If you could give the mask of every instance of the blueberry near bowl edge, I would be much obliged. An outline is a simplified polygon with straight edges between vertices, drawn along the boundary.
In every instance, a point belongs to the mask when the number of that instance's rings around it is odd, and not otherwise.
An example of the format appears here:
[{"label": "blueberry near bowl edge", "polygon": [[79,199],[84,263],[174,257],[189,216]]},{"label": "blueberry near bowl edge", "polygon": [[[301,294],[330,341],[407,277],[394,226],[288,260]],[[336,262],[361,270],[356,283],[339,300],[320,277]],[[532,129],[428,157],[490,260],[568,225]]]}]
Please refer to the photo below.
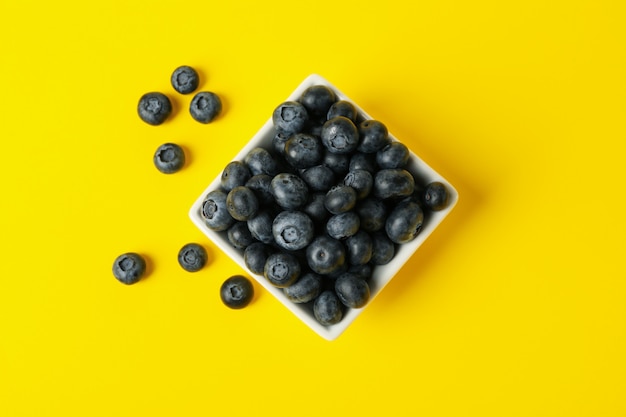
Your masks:
[{"label": "blueberry near bowl edge", "polygon": [[[299,305],[289,300],[285,295],[283,289],[272,286],[265,277],[248,270],[243,258],[244,251],[233,247],[225,236],[225,232],[218,232],[207,227],[201,214],[202,202],[209,192],[220,188],[219,172],[216,177],[195,201],[189,212],[192,222],[217,246],[245,270],[266,290],[273,295],[289,310],[320,336],[328,340],[334,340],[345,331],[361,312],[363,308],[357,309],[347,308],[338,324],[324,325],[319,323],[314,316],[311,304]],[[426,216],[422,229],[415,239],[405,245],[398,245],[394,258],[385,264],[365,269],[372,270],[368,283],[371,291],[367,307],[424,241],[450,212],[458,200],[458,194],[448,181],[431,168],[409,149],[410,159],[406,167],[421,183],[437,181],[445,185],[449,192],[447,206]],[[276,135],[271,116],[273,109],[266,109],[267,121],[248,143],[244,146],[239,153],[223,163],[224,167],[230,161],[244,161],[246,155],[255,148],[262,147],[274,154],[273,140]],[[306,78],[285,101],[297,101],[304,91],[312,85],[324,85],[336,92],[336,100],[346,100],[353,103],[358,113],[358,124],[363,120],[374,120],[353,101],[322,77],[314,74]],[[389,138],[393,141],[398,141],[390,131]],[[338,181],[344,177],[345,174],[336,176]]]}]

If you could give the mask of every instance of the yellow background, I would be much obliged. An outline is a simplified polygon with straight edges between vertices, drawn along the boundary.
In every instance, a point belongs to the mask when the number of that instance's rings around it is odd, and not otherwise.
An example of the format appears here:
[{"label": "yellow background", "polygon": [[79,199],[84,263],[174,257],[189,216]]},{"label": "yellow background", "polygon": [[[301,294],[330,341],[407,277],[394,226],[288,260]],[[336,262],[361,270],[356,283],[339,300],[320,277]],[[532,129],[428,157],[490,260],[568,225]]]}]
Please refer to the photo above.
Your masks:
[{"label": "yellow background", "polygon": [[[23,2],[2,0],[0,10],[1,261],[0,266],[0,416],[195,416],[206,415],[341,416],[626,416],[626,285],[624,276],[626,116],[626,16],[622,1],[420,1],[410,2],[296,1],[68,2]],[[254,302],[245,310],[231,311],[220,303],[218,290],[225,277],[243,272],[195,228],[186,214],[194,200],[267,119],[273,109],[310,73],[319,73],[342,90],[458,188],[460,203],[394,280],[339,339],[330,343],[316,335],[258,285]],[[175,94],[168,80],[173,69],[185,63],[201,72],[201,88],[221,95],[224,114],[209,126],[194,122],[186,111],[191,97]],[[172,120],[159,127],[147,126],[135,114],[139,96],[153,90],[166,92],[175,102]],[[126,251],[137,251],[149,259],[149,277],[131,288],[117,283],[110,272],[114,257]],[[159,173],[152,164],[153,153],[162,142],[181,143],[190,158],[184,170],[170,177]],[[185,273],[175,261],[179,247],[195,241],[209,248],[210,266],[195,274]]]}]

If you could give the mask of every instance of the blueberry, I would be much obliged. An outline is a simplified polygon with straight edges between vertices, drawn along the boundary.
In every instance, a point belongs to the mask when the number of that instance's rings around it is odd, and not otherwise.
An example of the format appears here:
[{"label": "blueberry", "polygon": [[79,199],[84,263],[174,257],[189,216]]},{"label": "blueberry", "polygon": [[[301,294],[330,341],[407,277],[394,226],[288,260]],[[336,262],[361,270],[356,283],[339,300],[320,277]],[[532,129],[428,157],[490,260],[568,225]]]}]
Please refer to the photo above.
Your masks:
[{"label": "blueberry", "polygon": [[286,297],[294,303],[306,303],[312,301],[320,294],[322,287],[322,277],[314,273],[310,272],[301,276],[298,280],[288,287],[284,288],[283,291]]},{"label": "blueberry", "polygon": [[363,230],[359,230],[356,234],[346,239],[345,244],[348,262],[352,265],[363,265],[368,263],[372,256],[373,245],[372,240],[369,234]]},{"label": "blueberry", "polygon": [[340,184],[331,188],[326,194],[324,203],[326,208],[330,213],[335,214],[344,213],[350,210],[355,206],[357,199],[357,194],[354,188],[349,186]]},{"label": "blueberry", "polygon": [[351,155],[349,166],[349,171],[360,170],[365,170],[369,172],[373,175],[379,170],[376,160],[376,154],[370,154],[361,152],[357,152]]},{"label": "blueberry", "polygon": [[274,286],[280,288],[284,288],[289,286],[297,280],[301,272],[301,268],[300,264],[295,256],[291,254],[279,252],[269,256],[264,267],[264,277]]},{"label": "blueberry", "polygon": [[326,150],[323,159],[322,164],[330,169],[334,172],[337,177],[342,177],[349,171],[350,159],[350,154],[339,154],[331,152],[328,150]]},{"label": "blueberry", "polygon": [[322,160],[324,149],[319,139],[315,136],[304,133],[296,133],[289,138],[285,144],[285,158],[290,165],[297,169],[308,168],[316,165]]},{"label": "blueberry", "polygon": [[424,190],[422,200],[425,206],[429,209],[435,211],[441,210],[447,206],[448,202],[449,195],[446,187],[443,183],[439,182],[432,182],[427,185]]},{"label": "blueberry", "polygon": [[387,218],[385,228],[386,233],[392,242],[399,244],[407,243],[413,240],[419,233],[422,227],[424,218],[423,211],[417,203],[410,201],[402,201],[396,205]]},{"label": "blueberry", "polygon": [[272,176],[276,175],[278,172],[278,164],[272,156],[265,148],[258,147],[251,150],[244,159],[244,162],[253,176],[255,175],[264,174]]},{"label": "blueberry", "polygon": [[349,119],[353,122],[356,122],[358,112],[355,106],[351,102],[342,100],[336,102],[332,105],[327,113],[327,121],[337,116],[343,116]]},{"label": "blueberry", "polygon": [[373,186],[373,178],[370,172],[363,170],[355,170],[349,172],[345,177],[343,183],[347,186],[352,187],[356,192],[356,196],[358,200],[363,199],[369,195]]},{"label": "blueberry", "polygon": [[403,144],[399,142],[392,142],[376,153],[376,159],[377,163],[381,169],[396,169],[405,167],[409,160],[410,156],[408,148]]},{"label": "blueberry", "polygon": [[366,198],[358,203],[355,209],[360,219],[360,228],[367,232],[374,232],[380,230],[384,226],[387,216],[387,209],[384,203],[380,200],[372,198]]},{"label": "blueberry", "polygon": [[387,128],[383,123],[375,120],[365,120],[359,124],[358,129],[360,137],[360,143],[357,149],[361,152],[368,153],[375,153],[384,148],[390,141]]},{"label": "blueberry", "polygon": [[329,167],[322,165],[317,165],[306,169],[299,175],[306,183],[311,191],[327,191],[335,184],[335,174]]},{"label": "blueberry", "polygon": [[275,108],[272,115],[272,119],[274,126],[278,132],[282,132],[288,135],[294,134],[302,131],[309,120],[309,116],[304,106],[300,103],[293,101],[287,101]]},{"label": "blueberry", "polygon": [[130,253],[125,253],[117,257],[114,262],[112,269],[114,277],[120,282],[127,285],[133,284],[139,281],[146,272],[146,263],[143,257],[137,253],[129,252]]},{"label": "blueberry", "polygon": [[177,172],[184,166],[185,160],[185,155],[183,150],[179,145],[172,143],[165,143],[158,147],[154,155],[153,160],[154,164],[159,171],[166,174],[169,174]]},{"label": "blueberry", "polygon": [[207,261],[207,253],[206,249],[202,246],[198,244],[194,243],[190,243],[183,246],[180,250],[178,254],[178,261],[181,267],[185,270],[189,272],[196,272],[203,268]]},{"label": "blueberry", "polygon": [[235,221],[229,213],[227,207],[226,198],[227,200],[227,194],[220,190],[214,190],[207,194],[202,204],[202,209],[201,214],[204,219],[207,226],[214,231],[223,231],[228,229]]},{"label": "blueberry", "polygon": [[226,202],[229,214],[235,219],[241,221],[246,221],[252,218],[257,212],[259,208],[259,203],[253,191],[245,186],[237,186],[228,193]]},{"label": "blueberry", "polygon": [[186,66],[181,66],[175,69],[171,77],[171,83],[174,89],[178,92],[182,94],[187,94],[191,93],[197,89],[199,84],[199,79],[198,74],[192,67]]},{"label": "blueberry", "polygon": [[324,275],[329,274],[343,266],[345,262],[346,255],[344,245],[337,240],[325,235],[320,235],[313,240],[306,250],[306,255],[307,263],[314,272]]},{"label": "blueberry", "polygon": [[297,209],[305,204],[308,198],[308,188],[303,180],[297,175],[289,173],[280,173],[273,178],[270,185],[270,189],[275,200],[278,205],[286,209]]},{"label": "blueberry", "polygon": [[299,211],[283,211],[276,216],[272,225],[272,231],[275,242],[281,247],[288,250],[297,250],[305,248],[312,240],[314,236],[314,225],[312,220],[305,214]]},{"label": "blueberry", "polygon": [[314,316],[319,323],[326,326],[335,324],[341,321],[343,314],[343,305],[333,290],[326,290],[317,297],[314,302]]},{"label": "blueberry", "polygon": [[271,192],[270,187],[271,181],[273,177],[269,175],[263,174],[259,174],[251,177],[245,184],[245,186],[253,191],[259,202],[260,206],[268,206],[274,203],[274,198]]},{"label": "blueberry", "polygon": [[249,279],[241,275],[237,275],[231,277],[224,281],[220,288],[220,297],[224,305],[232,309],[241,309],[247,306],[252,301],[254,294],[254,287]]},{"label": "blueberry", "polygon": [[407,171],[403,169],[384,169],[377,172],[374,178],[373,191],[374,196],[382,199],[386,199],[394,197],[402,197],[409,196],[413,193],[415,185],[414,177]]},{"label": "blueberry", "polygon": [[266,208],[258,213],[253,217],[247,221],[248,228],[252,236],[257,240],[264,243],[269,244],[274,242],[274,238],[272,232],[272,224],[274,220],[274,213]]},{"label": "blueberry", "polygon": [[220,113],[222,109],[221,99],[215,93],[209,92],[198,92],[193,98],[190,104],[189,110],[193,119],[201,123],[207,124],[214,120]]},{"label": "blueberry", "polygon": [[283,132],[278,131],[275,135],[272,140],[272,147],[275,153],[279,155],[284,156],[285,152],[285,145],[291,134]]},{"label": "blueberry", "polygon": [[348,272],[338,277],[335,283],[335,291],[340,301],[346,306],[352,308],[363,308],[367,303],[370,296],[370,291],[369,286],[365,280],[354,274]]},{"label": "blueberry", "polygon": [[326,209],[324,204],[325,198],[325,193],[316,193],[311,195],[309,200],[306,204],[301,210],[308,215],[313,221],[316,226],[324,225],[329,216],[329,213]]},{"label": "blueberry", "polygon": [[360,225],[360,218],[355,212],[351,211],[331,216],[327,222],[326,229],[328,235],[337,240],[344,240],[358,232]]},{"label": "blueberry", "polygon": [[383,265],[388,263],[392,260],[395,255],[395,248],[394,244],[388,237],[385,233],[381,231],[371,234],[372,242],[372,254],[371,263],[374,265]]},{"label": "blueberry", "polygon": [[299,101],[306,109],[308,114],[314,117],[325,117],[333,103],[336,101],[336,95],[330,88],[322,85],[316,85],[307,88],[302,94]]},{"label": "blueberry", "polygon": [[243,163],[239,161],[233,161],[228,163],[224,169],[221,176],[221,188],[227,192],[238,186],[243,186],[251,178],[251,174],[249,168]]},{"label": "blueberry", "polygon": [[249,270],[253,273],[259,275],[263,275],[264,271],[265,264],[268,258],[273,252],[271,247],[261,242],[255,242],[245,248],[244,254],[244,262]]},{"label": "blueberry", "polygon": [[323,144],[330,152],[342,154],[352,153],[357,147],[359,142],[359,137],[357,129],[353,122],[347,118],[342,116],[338,116],[327,121],[324,125],[322,129],[321,139]]},{"label": "blueberry", "polygon": [[162,124],[172,112],[172,107],[169,98],[163,94],[158,92],[151,92],[143,95],[140,99],[138,105],[138,114],[141,119],[148,124],[156,126]]},{"label": "blueberry", "polygon": [[227,237],[232,246],[237,249],[245,250],[247,247],[256,242],[256,241],[250,232],[246,222],[238,221],[231,226],[227,231]]}]

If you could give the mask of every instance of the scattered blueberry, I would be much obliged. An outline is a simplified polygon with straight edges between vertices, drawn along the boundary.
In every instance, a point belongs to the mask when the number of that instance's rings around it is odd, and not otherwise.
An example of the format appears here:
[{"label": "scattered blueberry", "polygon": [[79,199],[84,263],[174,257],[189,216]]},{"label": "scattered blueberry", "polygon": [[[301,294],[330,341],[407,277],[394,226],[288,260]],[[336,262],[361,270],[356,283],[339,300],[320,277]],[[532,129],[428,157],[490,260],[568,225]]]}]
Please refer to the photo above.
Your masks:
[{"label": "scattered blueberry", "polygon": [[221,99],[215,93],[209,92],[198,92],[193,98],[190,104],[189,110],[193,119],[201,123],[207,124],[214,120],[221,112],[222,108]]},{"label": "scattered blueberry", "polygon": [[140,99],[138,105],[138,114],[141,119],[148,124],[156,126],[162,124],[172,112],[172,107],[169,98],[163,94],[158,92],[151,92],[143,95]]},{"label": "scattered blueberry", "polygon": [[352,265],[363,265],[368,263],[372,257],[373,245],[372,240],[369,234],[363,230],[359,230],[356,234],[346,239],[345,243],[348,262]]},{"label": "scattered blueberry", "polygon": [[136,253],[130,252],[118,256],[114,261],[112,269],[114,277],[120,282],[127,285],[133,284],[139,281],[146,272],[146,263],[143,257]]},{"label": "scattered blueberry", "polygon": [[274,238],[272,232],[272,224],[275,216],[270,209],[264,209],[248,220],[247,221],[248,228],[252,236],[257,240],[264,243],[269,244],[274,243]]},{"label": "scattered blueberry", "polygon": [[185,270],[189,272],[196,272],[203,268],[207,261],[207,254],[206,249],[202,246],[198,244],[194,243],[190,243],[183,246],[180,250],[178,254],[178,261],[181,267]]},{"label": "scattered blueberry", "polygon": [[375,265],[383,265],[389,263],[395,255],[395,248],[394,244],[383,231],[371,234],[372,242],[372,254],[371,263]]},{"label": "scattered blueberry", "polygon": [[199,84],[199,80],[198,73],[192,67],[186,66],[181,66],[175,69],[171,77],[171,83],[174,89],[178,92],[182,94],[187,94],[191,93],[197,89]]},{"label": "scattered blueberry", "polygon": [[252,301],[254,294],[254,287],[248,278],[240,275],[236,275],[231,277],[224,281],[220,288],[220,297],[224,305],[232,309],[241,309],[247,306]]},{"label": "scattered blueberry", "polygon": [[172,143],[165,143],[158,147],[154,155],[153,160],[154,164],[159,171],[166,174],[171,174],[179,171],[184,166],[185,160],[185,155],[183,150],[179,145]]}]

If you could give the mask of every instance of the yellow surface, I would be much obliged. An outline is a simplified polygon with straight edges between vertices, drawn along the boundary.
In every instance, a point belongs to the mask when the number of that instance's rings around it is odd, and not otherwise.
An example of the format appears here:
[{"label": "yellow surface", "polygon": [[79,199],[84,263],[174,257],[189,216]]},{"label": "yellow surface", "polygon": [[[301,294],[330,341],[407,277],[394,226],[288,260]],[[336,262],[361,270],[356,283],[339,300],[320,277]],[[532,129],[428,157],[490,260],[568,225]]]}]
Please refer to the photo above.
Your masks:
[{"label": "yellow surface", "polygon": [[[2,196],[0,286],[0,416],[141,416],[262,415],[285,416],[626,416],[626,287],[624,270],[626,119],[626,16],[622,0],[531,1],[299,2],[184,1],[180,2],[23,2],[3,0],[0,7],[0,118]],[[195,228],[187,216],[188,207],[301,80],[315,71],[346,93],[459,189],[459,205],[395,279],[339,339],[328,343],[306,327],[258,285],[254,303],[242,311],[227,310],[219,301],[218,290],[225,277],[243,272]],[[194,122],[186,110],[191,97],[176,95],[168,82],[172,70],[183,63],[201,71],[201,88],[222,96],[224,115],[208,126]],[[139,96],[157,89],[175,99],[174,118],[160,127],[147,126],[135,114]],[[149,277],[131,288],[117,283],[110,272],[114,257],[128,250],[142,253],[150,260]],[[191,162],[172,177],[158,173],[151,160],[157,146],[169,140],[184,145]],[[193,240],[209,247],[210,266],[195,274],[185,273],[175,261],[179,247]]]}]

